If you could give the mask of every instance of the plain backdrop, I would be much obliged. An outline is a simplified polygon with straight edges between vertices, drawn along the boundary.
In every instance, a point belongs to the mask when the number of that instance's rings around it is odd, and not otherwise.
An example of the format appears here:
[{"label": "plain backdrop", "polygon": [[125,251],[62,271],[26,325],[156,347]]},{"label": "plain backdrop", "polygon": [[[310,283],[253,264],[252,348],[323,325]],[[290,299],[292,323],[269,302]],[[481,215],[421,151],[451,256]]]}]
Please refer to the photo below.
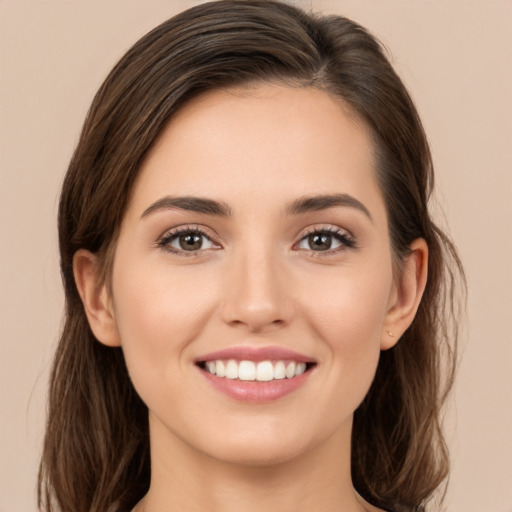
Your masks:
[{"label": "plain backdrop", "polygon": [[[367,26],[391,51],[393,63],[415,98],[431,143],[438,177],[437,202],[443,209],[468,274],[469,290],[467,335],[454,398],[447,417],[447,430],[453,457],[453,469],[447,503],[448,512],[512,512],[512,46],[512,5],[511,1],[401,0],[297,1],[303,7],[343,14]],[[46,391],[49,367],[57,338],[63,304],[56,246],[56,208],[60,184],[93,94],[118,58],[143,34],[179,10],[200,2],[189,1],[123,0],[98,1],[86,0],[49,1],[0,0],[0,451],[0,512],[34,512],[36,475],[44,425]]]}]

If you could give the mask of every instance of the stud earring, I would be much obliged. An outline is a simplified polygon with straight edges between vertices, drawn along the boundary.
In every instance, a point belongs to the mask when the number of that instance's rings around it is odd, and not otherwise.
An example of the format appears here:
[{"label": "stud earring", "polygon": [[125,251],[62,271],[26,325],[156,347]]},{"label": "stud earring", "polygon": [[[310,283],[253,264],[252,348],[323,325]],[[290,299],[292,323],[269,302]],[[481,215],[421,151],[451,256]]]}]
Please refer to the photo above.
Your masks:
[{"label": "stud earring", "polygon": [[389,331],[387,331],[387,333],[390,337],[394,337],[395,336],[393,332]]}]

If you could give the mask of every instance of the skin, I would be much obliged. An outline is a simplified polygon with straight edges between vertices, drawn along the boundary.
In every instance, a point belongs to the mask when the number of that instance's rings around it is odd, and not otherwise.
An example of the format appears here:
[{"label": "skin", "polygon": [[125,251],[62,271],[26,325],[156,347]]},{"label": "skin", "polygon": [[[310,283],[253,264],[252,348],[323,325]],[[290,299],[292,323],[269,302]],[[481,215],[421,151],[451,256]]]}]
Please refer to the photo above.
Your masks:
[{"label": "skin", "polygon": [[[411,323],[425,287],[427,250],[424,240],[415,240],[398,276],[394,276],[386,210],[376,179],[372,144],[365,126],[338,100],[319,90],[266,84],[257,87],[209,92],[188,104],[172,120],[142,166],[122,224],[114,260],[110,292],[99,280],[99,264],[94,255],[82,249],[75,256],[75,276],[93,332],[102,344],[122,347],[133,384],[149,409],[152,467],[151,489],[136,510],[236,511],[376,511],[354,492],[350,475],[350,443],[353,413],[366,395],[375,373],[380,351],[391,348]],[[279,400],[261,404],[244,403],[220,393],[209,384],[193,361],[213,351],[240,346],[280,346],[308,356],[317,363],[302,387]],[[225,217],[175,208],[149,208],[165,196],[186,196],[212,199],[228,206],[231,214]],[[368,213],[348,204],[290,215],[287,206],[307,195],[347,194],[364,205]],[[172,229],[198,227],[207,234],[201,250],[186,253],[175,238],[172,244],[177,253],[159,243]],[[312,230],[335,230],[351,238],[354,248],[332,239],[333,248],[321,252],[312,247],[307,236]]]}]

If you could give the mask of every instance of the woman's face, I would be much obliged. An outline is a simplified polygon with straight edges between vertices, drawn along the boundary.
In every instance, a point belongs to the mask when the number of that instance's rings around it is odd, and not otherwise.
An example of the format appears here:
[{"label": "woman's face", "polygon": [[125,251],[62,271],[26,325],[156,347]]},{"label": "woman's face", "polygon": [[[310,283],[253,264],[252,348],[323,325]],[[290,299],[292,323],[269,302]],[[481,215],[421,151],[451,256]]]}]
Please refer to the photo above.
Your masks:
[{"label": "woman's face", "polygon": [[369,136],[364,126],[330,95],[314,89],[264,85],[253,88],[210,92],[188,104],[170,123],[140,170],[121,229],[113,263],[111,304],[116,335],[102,342],[122,345],[133,384],[149,409],[152,441],[163,449],[177,444],[222,461],[257,464],[288,460],[335,438],[349,444],[352,415],[366,394],[374,376],[381,348],[389,346],[390,317],[397,300],[385,206],[375,178],[375,161]]}]

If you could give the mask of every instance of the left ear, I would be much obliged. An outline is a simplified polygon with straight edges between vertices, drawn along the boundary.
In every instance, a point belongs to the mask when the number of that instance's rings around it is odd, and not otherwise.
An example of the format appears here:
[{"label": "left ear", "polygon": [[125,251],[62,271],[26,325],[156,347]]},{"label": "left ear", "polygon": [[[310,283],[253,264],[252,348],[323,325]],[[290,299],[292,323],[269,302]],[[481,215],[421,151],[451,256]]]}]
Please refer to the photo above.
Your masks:
[{"label": "left ear", "polygon": [[415,239],[410,246],[410,250],[404,259],[400,275],[397,279],[394,290],[391,295],[381,337],[381,350],[386,350],[394,346],[413,321],[420,303],[427,282],[428,266],[428,247],[424,239]]}]

